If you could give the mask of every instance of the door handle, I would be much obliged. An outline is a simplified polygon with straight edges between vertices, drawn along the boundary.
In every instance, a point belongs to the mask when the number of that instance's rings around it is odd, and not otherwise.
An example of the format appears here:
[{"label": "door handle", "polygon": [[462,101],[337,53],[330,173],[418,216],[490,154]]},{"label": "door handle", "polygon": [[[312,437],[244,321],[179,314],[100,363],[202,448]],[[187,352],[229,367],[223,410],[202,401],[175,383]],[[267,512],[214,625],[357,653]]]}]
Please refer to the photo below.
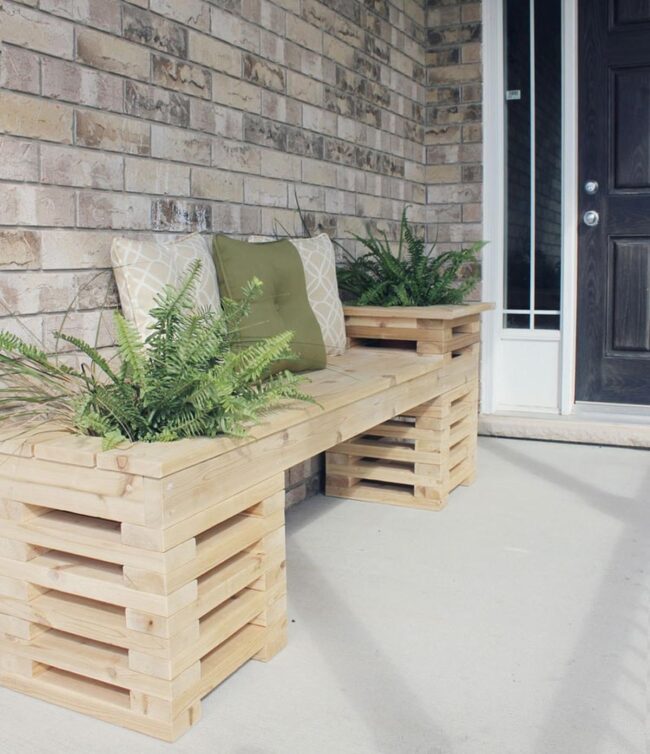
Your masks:
[{"label": "door handle", "polygon": [[599,213],[593,210],[589,210],[584,213],[583,217],[583,221],[586,226],[590,227],[594,227],[598,225],[600,220]]}]

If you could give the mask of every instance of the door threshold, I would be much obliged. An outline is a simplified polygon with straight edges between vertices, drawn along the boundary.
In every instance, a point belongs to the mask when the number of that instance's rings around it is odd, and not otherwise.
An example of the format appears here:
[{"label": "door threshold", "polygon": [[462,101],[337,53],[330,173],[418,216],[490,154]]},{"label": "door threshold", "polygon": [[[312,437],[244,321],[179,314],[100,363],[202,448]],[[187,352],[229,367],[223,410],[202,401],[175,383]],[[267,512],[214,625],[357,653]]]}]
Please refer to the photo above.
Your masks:
[{"label": "door threshold", "polygon": [[650,423],[647,417],[592,415],[570,415],[566,416],[517,412],[505,412],[496,414],[480,414],[479,419],[479,435],[586,444],[591,444],[641,448],[650,448]]}]

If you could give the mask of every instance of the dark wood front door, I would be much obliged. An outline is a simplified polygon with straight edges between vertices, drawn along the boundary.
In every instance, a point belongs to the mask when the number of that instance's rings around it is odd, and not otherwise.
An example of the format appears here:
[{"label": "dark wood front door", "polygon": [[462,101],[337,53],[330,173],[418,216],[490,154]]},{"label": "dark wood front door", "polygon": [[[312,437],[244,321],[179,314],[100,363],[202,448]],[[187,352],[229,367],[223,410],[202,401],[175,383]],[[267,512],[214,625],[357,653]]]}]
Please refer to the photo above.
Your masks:
[{"label": "dark wood front door", "polygon": [[640,404],[650,404],[650,0],[580,0],[579,31],[579,202],[578,313],[576,399],[582,401]]}]

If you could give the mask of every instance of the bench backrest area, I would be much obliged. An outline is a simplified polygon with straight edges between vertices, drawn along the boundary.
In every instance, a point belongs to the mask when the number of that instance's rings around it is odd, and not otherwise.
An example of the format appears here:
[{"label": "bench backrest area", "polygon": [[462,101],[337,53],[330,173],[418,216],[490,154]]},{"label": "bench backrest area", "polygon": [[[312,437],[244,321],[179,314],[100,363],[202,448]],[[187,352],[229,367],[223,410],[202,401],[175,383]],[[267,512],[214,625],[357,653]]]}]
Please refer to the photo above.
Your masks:
[{"label": "bench backrest area", "polygon": [[[284,511],[284,470],[316,454],[334,448],[330,484],[334,493],[351,489],[365,476],[364,489],[384,480],[410,483],[414,501],[440,504],[429,492],[438,484],[443,454],[438,447],[446,436],[435,423],[454,414],[454,391],[472,381],[479,355],[471,350],[452,359],[445,355],[420,355],[414,350],[354,347],[314,374],[306,388],[318,403],[294,403],[271,413],[245,438],[192,439],[169,443],[143,444],[102,452],[100,440],[52,432],[17,445],[8,441],[0,446],[0,684],[166,740],[175,740],[200,718],[200,699],[249,659],[269,660],[287,641]],[[367,468],[367,451],[380,459]],[[403,453],[414,455],[405,472]],[[399,440],[393,449],[380,438]],[[448,406],[435,402],[448,395]]]}]

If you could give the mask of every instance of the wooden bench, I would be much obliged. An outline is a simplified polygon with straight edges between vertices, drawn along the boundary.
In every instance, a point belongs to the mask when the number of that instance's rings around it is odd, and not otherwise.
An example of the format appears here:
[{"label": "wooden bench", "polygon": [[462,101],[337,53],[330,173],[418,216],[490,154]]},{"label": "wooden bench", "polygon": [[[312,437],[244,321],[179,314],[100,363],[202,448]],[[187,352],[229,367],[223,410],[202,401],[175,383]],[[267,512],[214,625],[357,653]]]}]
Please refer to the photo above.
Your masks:
[{"label": "wooden bench", "polygon": [[[284,470],[329,448],[359,458],[367,451],[357,438],[376,427],[393,427],[395,417],[444,415],[454,400],[436,404],[443,396],[474,381],[478,354],[468,351],[453,359],[406,350],[356,347],[330,361],[326,370],[312,374],[307,389],[319,404],[293,404],[272,413],[244,439],[224,438],[187,440],[166,444],[139,444],[102,453],[99,440],[52,433],[17,444],[8,440],[0,446],[0,682],[9,688],[166,740],[174,740],[199,720],[201,699],[248,659],[268,660],[284,646],[287,637],[284,515]],[[424,486],[429,482],[427,457],[418,454],[414,471]],[[344,481],[357,475],[357,464],[344,468]],[[423,426],[417,426],[417,442],[421,442]]]}]

